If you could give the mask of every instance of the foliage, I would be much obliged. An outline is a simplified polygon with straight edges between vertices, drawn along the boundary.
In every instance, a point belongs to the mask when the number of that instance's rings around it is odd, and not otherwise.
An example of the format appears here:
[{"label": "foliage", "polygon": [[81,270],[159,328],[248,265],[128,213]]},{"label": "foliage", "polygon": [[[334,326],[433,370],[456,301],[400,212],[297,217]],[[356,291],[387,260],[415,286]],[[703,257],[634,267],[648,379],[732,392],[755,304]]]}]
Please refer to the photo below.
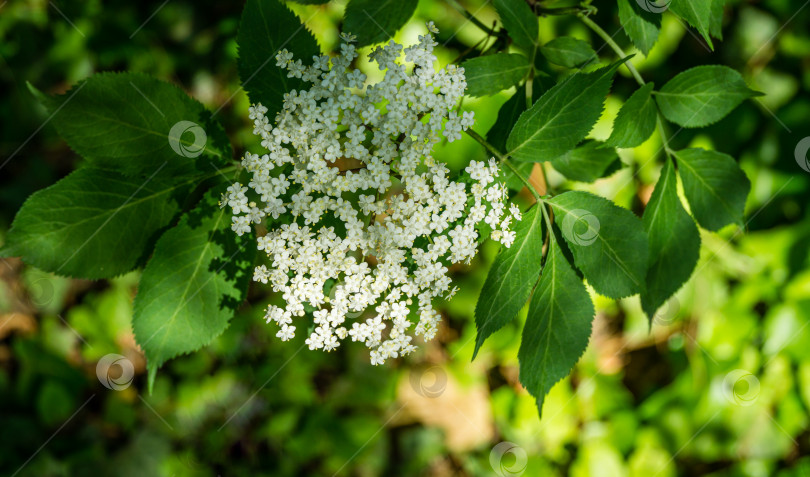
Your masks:
[{"label": "foliage", "polygon": [[[443,147],[443,159],[459,170],[470,157],[502,154],[514,197],[526,209],[514,248],[500,250],[484,245],[485,258],[464,271],[461,294],[445,308],[450,338],[442,338],[451,377],[489,388],[499,434],[529,449],[528,475],[588,475],[597,466],[607,475],[700,475],[719,468],[731,475],[802,475],[808,403],[806,356],[807,263],[806,177],[794,166],[793,149],[799,131],[810,110],[797,58],[806,57],[806,34],[789,25],[782,41],[761,45],[748,35],[763,28],[773,34],[796,12],[775,1],[756,7],[673,0],[668,12],[650,13],[631,0],[555,14],[556,5],[499,0],[474,15],[499,21],[490,38],[469,23],[458,37],[452,29],[466,20],[438,4],[420,5],[411,24],[384,24],[390,34],[409,35],[427,18],[442,27],[442,63],[472,48],[460,61],[469,68],[472,99],[464,105],[476,111],[489,151],[470,143]],[[68,172],[73,157],[46,127],[34,143],[32,166],[16,156],[8,167],[33,171],[44,157],[62,158],[41,170],[33,186],[20,181],[4,198],[9,212],[19,208],[2,252],[57,275],[112,280],[66,300],[57,297],[63,279],[30,269],[25,289],[54,296],[35,310],[41,330],[9,339],[18,371],[1,375],[6,412],[26,417],[12,419],[2,438],[20,451],[3,456],[2,468],[12,471],[76,411],[94,413],[128,438],[112,443],[67,427],[25,471],[33,474],[80,473],[112,454],[136,472],[162,461],[153,473],[190,475],[188,461],[206,461],[202,475],[257,470],[273,474],[356,472],[389,473],[394,467],[374,455],[415,452],[402,473],[414,473],[442,457],[468,474],[489,474],[489,447],[459,452],[423,427],[414,429],[393,420],[390,444],[377,429],[388,419],[386,397],[408,371],[368,369],[353,348],[338,358],[296,353],[300,342],[275,350],[256,310],[272,298],[254,290],[250,308],[233,317],[245,295],[252,250],[239,248],[215,204],[232,155],[224,129],[241,155],[246,99],[237,99],[238,115],[225,109],[218,119],[174,85],[138,73],[97,74],[76,83],[89,72],[67,75],[77,86],[61,95],[40,95],[47,113],[32,108],[20,117],[30,135],[46,117],[82,161],[74,172],[20,204],[22,198]],[[335,39],[308,22],[338,22],[342,9],[322,1],[291,5],[267,1],[247,3],[238,36],[240,78],[251,100],[277,107],[290,84],[267,58],[295,31],[288,47],[300,56],[327,49]],[[152,372],[168,359],[212,343],[206,350],[168,362],[151,396],[109,392],[75,363],[93,363],[106,353],[118,352],[131,323]],[[763,384],[757,402],[752,407],[727,407],[720,389],[728,372],[749,368]],[[171,148],[169,129],[180,119],[200,124],[209,138],[200,155],[186,157]],[[204,100],[212,112],[237,90],[235,62],[223,44],[212,49],[228,86],[217,98]],[[96,69],[146,69],[110,43]],[[363,2],[350,1],[343,27],[370,45],[383,39],[368,24],[356,32],[347,27]],[[646,56],[602,47],[604,38],[588,23],[625,29],[612,40]],[[92,10],[64,10],[81,30],[95,24]],[[236,38],[237,11],[217,18],[222,35]],[[66,90],[33,70],[25,77],[49,93]],[[175,53],[180,81],[190,83],[196,69]],[[683,29],[688,23],[716,53],[712,55]],[[620,368],[599,350],[618,348],[622,344]],[[175,143],[193,149],[197,136],[188,130]],[[264,442],[285,459],[268,459],[255,443]],[[53,36],[81,42],[69,24]],[[257,392],[263,404],[240,407],[267,380],[271,383]],[[159,22],[184,17],[169,4]],[[10,286],[4,289],[4,311],[15,307]],[[520,75],[499,75],[506,57]],[[484,284],[474,313],[478,331],[469,325],[477,290]],[[216,429],[233,414],[239,414],[220,435]],[[475,366],[487,367],[492,383],[481,377]],[[533,397],[517,392],[516,375]],[[727,43],[719,42],[725,10]],[[191,430],[208,437],[198,440],[182,436]],[[480,355],[474,367],[459,357]],[[537,424],[535,402],[546,408]],[[320,442],[320,427],[335,431]],[[769,94],[750,102],[758,88]],[[167,418],[167,426],[143,402]],[[64,24],[54,9],[50,22]],[[60,67],[55,53],[48,67]]]},{"label": "foliage", "polygon": [[[198,158],[207,151],[222,159],[222,152],[199,146],[197,131],[192,142],[176,124],[206,124],[221,138],[221,129],[202,108],[177,90],[144,75],[96,75],[61,97],[51,99],[38,94],[53,114],[65,109],[55,122],[59,133],[96,169],[84,170],[89,177],[70,176],[26,203],[11,228],[4,255],[18,255],[47,271],[89,278],[107,278],[129,270],[151,255],[136,302],[132,328],[149,361],[150,387],[158,367],[170,357],[202,347],[225,328],[248,282],[235,276],[246,273],[250,247],[243,244],[231,247],[209,245],[228,223],[221,213],[215,223],[194,227],[187,216],[152,249],[156,238],[188,205],[167,197],[178,188],[192,189],[187,176],[199,183],[212,175],[203,173]],[[587,136],[601,115],[616,71],[630,60],[611,39],[606,40],[622,59],[597,69],[562,74],[555,85],[533,102],[528,85],[538,72],[534,56],[539,42],[533,26],[535,14],[512,2],[501,2],[498,9],[516,33],[514,41],[527,55],[503,51],[464,60],[469,96],[491,95],[525,81],[527,109],[521,113],[507,137],[505,151],[490,151],[501,161],[551,162],[571,152]],[[574,191],[543,199],[531,188],[544,214],[553,213],[557,230],[551,224],[545,233],[551,236],[561,231],[576,267],[597,293],[616,299],[642,293],[649,317],[689,278],[688,272],[668,276],[660,270],[661,263],[677,263],[690,272],[697,262],[698,240],[685,240],[677,246],[655,246],[654,269],[650,267],[649,238],[638,217],[602,198]],[[565,376],[546,369],[571,369],[584,347],[582,336],[589,336],[590,323],[573,310],[573,319],[551,319],[561,313],[554,290],[574,277],[562,263],[554,263],[549,275],[539,272],[551,247],[541,250],[542,228],[523,229],[518,251],[530,240],[532,258],[517,268],[496,266],[476,313],[481,333],[476,345],[516,316],[531,289],[540,287],[539,305],[533,307],[540,325],[525,328],[523,340],[541,348],[523,355],[524,375]],[[615,136],[628,135],[626,129],[642,130],[634,137],[613,140],[631,144],[643,142],[657,104],[663,117],[683,127],[701,127],[717,122],[753,93],[736,71],[721,65],[696,67],[675,76],[658,91],[650,90],[631,64],[626,65],[642,87],[626,106],[629,110],[616,119]],[[271,60],[284,47],[306,58],[318,53],[317,42],[287,6],[275,0],[247,0],[238,37],[242,84],[253,101],[271,105],[271,118],[289,92],[301,87],[300,81]],[[699,149],[671,150],[665,139],[666,160],[677,160],[686,198],[699,223],[711,231],[741,220],[749,187],[747,179],[732,157]],[[359,45],[378,43],[390,37],[415,8],[414,2],[372,4],[354,0],[346,7],[344,27],[359,33]],[[572,70],[599,61],[595,52],[585,41],[563,36],[546,43],[538,50],[549,62]],[[615,159],[604,150],[578,148],[577,155],[565,157],[561,171],[578,180],[594,171],[589,160],[576,160],[578,154],[595,156],[604,174]],[[709,44],[710,5],[705,2],[681,1],[671,11],[696,27]],[[201,265],[211,274],[214,260],[240,262],[242,270],[224,277],[200,275]],[[558,327],[575,330],[571,353],[551,352],[550,339],[565,347],[556,336]],[[99,182],[123,191],[118,200],[84,194],[90,182]],[[134,175],[129,182],[114,185],[116,178],[96,177],[105,167]],[[522,382],[540,402],[554,382]],[[577,14],[596,34],[606,35],[584,9]],[[123,234],[132,242],[120,241],[121,227],[106,227],[115,219],[138,231]],[[109,252],[95,257],[79,254],[87,244]],[[645,279],[649,272],[656,282],[652,297],[647,294]],[[55,219],[40,214],[58,214],[61,228],[48,231]],[[177,203],[154,214],[153,207]],[[61,203],[68,205],[67,213],[52,207]],[[223,162],[209,162],[216,170]],[[173,177],[166,183],[151,180]]]}]

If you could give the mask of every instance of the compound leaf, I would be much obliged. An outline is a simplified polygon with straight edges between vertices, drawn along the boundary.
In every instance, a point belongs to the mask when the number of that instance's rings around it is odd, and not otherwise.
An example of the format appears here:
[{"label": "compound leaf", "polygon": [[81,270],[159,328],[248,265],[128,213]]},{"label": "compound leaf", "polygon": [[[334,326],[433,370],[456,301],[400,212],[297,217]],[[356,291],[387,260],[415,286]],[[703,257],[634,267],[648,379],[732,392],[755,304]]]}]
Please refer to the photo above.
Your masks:
[{"label": "compound leaf", "polygon": [[404,26],[413,14],[419,0],[350,0],[345,10],[343,30],[356,36],[358,46],[364,46],[386,41],[394,35],[400,28]]},{"label": "compound leaf", "polygon": [[637,3],[636,0],[618,0],[618,11],[620,23],[634,45],[647,57],[656,42],[661,28],[661,15],[659,14],[643,10]]},{"label": "compound leaf", "polygon": [[590,297],[584,285],[567,261],[559,243],[555,239],[550,241],[548,256],[541,275],[540,280],[531,300],[518,354],[519,364],[519,380],[536,399],[538,411],[541,412],[544,398],[554,384],[569,374],[573,367],[585,351],[591,333],[594,308]]},{"label": "compound leaf", "polygon": [[276,66],[276,55],[282,49],[287,49],[303,62],[308,63],[314,55],[320,54],[320,50],[315,39],[292,11],[278,0],[247,0],[242,15],[237,40],[239,53],[238,70],[242,84],[252,103],[261,103],[268,108],[267,118],[273,118],[283,105],[283,95],[293,89],[299,90],[304,84],[300,79],[287,77],[287,71]]},{"label": "compound leaf", "polygon": [[531,66],[527,58],[519,54],[500,53],[473,58],[462,62],[467,83],[467,94],[474,97],[491,95],[512,87],[519,83],[527,74]]},{"label": "compound leaf", "polygon": [[252,234],[238,236],[230,230],[231,214],[228,209],[220,209],[217,205],[217,194],[212,190],[197,207],[184,215],[176,226],[166,232],[156,244],[154,254],[145,267],[134,303],[133,328],[137,342],[146,354],[150,389],[159,365],[178,355],[194,351],[207,344],[224,331],[235,310],[243,301],[250,278],[250,270],[255,252]]},{"label": "compound leaf", "polygon": [[572,180],[584,182],[592,182],[600,178],[610,175],[621,167],[621,162],[615,149],[604,147],[604,143],[588,139],[585,143],[557,158],[553,159],[551,163],[556,170]]},{"label": "compound leaf", "polygon": [[516,223],[516,233],[515,242],[508,248],[502,247],[489,271],[475,310],[476,327],[478,331],[473,360],[486,339],[493,333],[507,324],[515,318],[527,300],[536,282],[541,270],[543,239],[541,231],[542,216],[539,206],[535,206],[523,215],[522,220]]},{"label": "compound leaf", "polygon": [[650,265],[646,275],[646,290],[641,293],[641,305],[651,320],[657,311],[690,277],[698,261],[700,245],[700,235],[694,221],[683,207],[677,193],[677,175],[671,161],[666,161],[651,198],[644,212],[642,220],[649,236],[650,252]]},{"label": "compound leaf", "polygon": [[174,181],[152,177],[144,180],[125,176],[113,171],[85,167],[79,169],[53,185],[35,193],[27,199],[17,214],[6,238],[4,253],[10,256],[20,256],[28,263],[44,270],[58,274],[90,279],[110,278],[134,269],[148,253],[152,244],[159,234],[181,211],[181,206],[196,180]]},{"label": "compound leaf", "polygon": [[563,79],[535,102],[532,107],[522,114],[513,128],[507,140],[507,147],[510,156],[519,161],[539,162],[552,160],[570,150],[586,136],[601,115],[605,98],[609,91],[615,71],[626,60],[622,60],[611,65],[589,73],[576,73]]},{"label": "compound leaf", "polygon": [[598,59],[597,55],[589,43],[576,38],[565,36],[554,38],[539,49],[550,63],[570,68],[581,67],[589,63]]},{"label": "compound leaf", "polygon": [[731,223],[737,223],[741,227],[746,199],[751,187],[750,181],[731,156],[719,152],[696,148],[674,152],[678,162],[678,170],[683,183],[684,193],[689,203],[692,214],[701,226],[714,232]]},{"label": "compound leaf", "polygon": [[516,46],[528,53],[533,57],[538,44],[539,28],[538,19],[529,6],[524,0],[493,0],[493,4],[503,24]]},{"label": "compound leaf", "polygon": [[689,128],[702,127],[715,123],[724,117],[744,100],[762,94],[748,88],[741,75],[736,71],[728,67],[719,65],[706,65],[696,67],[680,73],[664,85],[656,95],[656,99],[663,115],[669,120],[681,126]]},{"label": "compound leaf", "polygon": [[192,175],[211,171],[211,165],[220,166],[230,161],[232,153],[228,139],[222,127],[201,104],[173,85],[141,73],[98,73],[80,82],[64,95],[39,97],[52,115],[51,121],[70,147],[93,165],[118,171],[128,175],[149,176],[160,168],[162,176]]},{"label": "compound leaf", "polygon": [[630,148],[638,146],[648,139],[656,128],[657,108],[651,94],[654,87],[654,83],[647,83],[632,94],[621,108],[614,122],[612,132],[606,143],[612,146],[622,148]]},{"label": "compound leaf", "polygon": [[574,257],[574,262],[597,292],[605,296],[616,299],[626,297],[643,291],[648,261],[648,238],[641,221],[630,211],[616,205],[609,200],[583,191],[569,191],[556,196],[548,201],[554,210],[555,220]]}]

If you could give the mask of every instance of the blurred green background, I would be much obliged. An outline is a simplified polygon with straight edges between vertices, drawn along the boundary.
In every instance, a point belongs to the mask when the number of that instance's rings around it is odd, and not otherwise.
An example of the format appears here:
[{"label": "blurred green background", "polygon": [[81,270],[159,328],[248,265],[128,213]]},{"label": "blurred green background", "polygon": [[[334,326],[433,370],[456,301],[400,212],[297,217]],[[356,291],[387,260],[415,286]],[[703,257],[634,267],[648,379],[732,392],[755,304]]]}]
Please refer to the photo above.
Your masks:
[{"label": "blurred green background", "polygon": [[[706,129],[678,131],[673,147],[702,145],[736,156],[753,183],[745,232],[734,227],[702,236],[704,246],[697,272],[650,329],[636,298],[616,302],[600,299],[591,345],[572,375],[552,389],[539,421],[533,399],[519,386],[517,355],[522,319],[492,337],[472,364],[474,303],[497,248],[489,243],[471,266],[454,269],[461,292],[444,310],[440,335],[411,358],[372,368],[363,346],[345,345],[332,354],[302,350],[304,336],[283,344],[262,319],[264,305],[275,298],[257,286],[227,332],[200,352],[171,361],[159,373],[153,395],[145,391],[144,361],[130,332],[131,307],[139,272],[99,283],[47,275],[12,258],[0,262],[0,474],[26,476],[110,475],[167,476],[407,475],[652,476],[810,476],[810,215],[810,176],[793,159],[797,144],[810,130],[810,2],[790,0],[728,0],[721,42],[711,51],[672,15],[664,15],[661,37],[649,58],[633,58],[645,79],[661,85],[680,71],[699,64],[726,64],[742,72],[750,86],[768,95],[745,103],[720,123]],[[0,4],[0,215],[0,239],[25,198],[71,171],[80,159],[61,141],[25,85],[27,80],[47,93],[59,93],[96,71],[140,70],[175,83],[220,115],[238,154],[257,145],[248,128],[246,95],[240,90],[236,69],[236,39],[242,2],[171,0],[148,2],[11,0]],[[645,145],[620,152],[627,168],[587,188],[640,213],[661,168],[656,134]],[[412,43],[430,19],[439,26],[440,62],[454,61],[484,35],[441,0],[421,0],[415,17],[396,37]],[[293,6],[327,51],[335,48],[344,1],[322,6]],[[124,355],[135,367],[135,381],[123,390],[107,389],[96,376],[96,362],[109,353]],[[619,71],[604,116],[591,135],[605,140],[618,109],[636,87],[626,70]],[[591,40],[598,51],[603,43],[572,16],[540,19],[543,41],[565,34]],[[485,156],[478,144],[467,138],[438,150],[436,157],[456,166]],[[464,102],[477,113],[476,130],[484,134],[509,94]],[[619,30],[615,1],[597,1],[596,21],[611,34]],[[492,7],[479,0],[461,2],[487,25],[497,19]],[[505,440],[518,447],[491,465],[492,448]],[[550,181],[558,187],[584,188],[552,174]],[[630,51],[629,42],[621,31],[614,38]]]}]

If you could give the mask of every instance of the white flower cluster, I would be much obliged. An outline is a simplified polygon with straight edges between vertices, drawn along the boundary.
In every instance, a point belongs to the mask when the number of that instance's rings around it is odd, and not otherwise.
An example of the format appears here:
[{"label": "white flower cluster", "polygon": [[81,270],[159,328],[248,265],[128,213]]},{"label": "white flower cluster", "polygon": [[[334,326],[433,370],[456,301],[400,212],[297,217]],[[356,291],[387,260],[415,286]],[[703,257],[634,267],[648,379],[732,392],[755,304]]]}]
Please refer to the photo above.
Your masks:
[{"label": "white flower cluster", "polygon": [[[466,86],[463,69],[452,65],[436,72],[433,37],[427,34],[415,45],[404,49],[405,60],[415,65],[410,73],[398,60],[404,47],[392,41],[369,55],[385,73],[383,81],[366,86],[366,75],[349,67],[358,54],[351,42],[342,43],[339,57],[316,56],[308,67],[284,49],[277,54],[277,64],[291,76],[312,84],[309,90],[289,91],[272,126],[266,115],[267,109],[259,104],[251,108],[250,116],[268,154],[246,154],[241,164],[253,175],[247,187],[235,182],[224,199],[234,212],[232,230],[241,235],[267,218],[272,229],[258,240],[258,249],[268,254],[269,264],[255,268],[254,279],[281,293],[287,307],[269,306],[265,318],[281,327],[276,336],[288,341],[296,334],[293,319],[311,314],[314,319],[307,342],[310,349],[334,350],[346,336],[369,347],[373,365],[412,352],[409,315],[412,307],[420,316],[413,333],[429,340],[435,336],[440,316],[431,303],[438,297],[451,298],[455,291],[447,274],[450,264],[469,261],[476,255],[480,228],[508,247],[515,240],[509,224],[520,219],[520,211],[514,204],[506,211],[504,185],[496,180],[500,169],[495,161],[469,163],[464,180],[451,180],[448,168],[431,157],[432,147],[444,136],[451,142],[473,123],[473,113],[454,110]],[[373,307],[374,316],[364,320],[357,317]]]}]

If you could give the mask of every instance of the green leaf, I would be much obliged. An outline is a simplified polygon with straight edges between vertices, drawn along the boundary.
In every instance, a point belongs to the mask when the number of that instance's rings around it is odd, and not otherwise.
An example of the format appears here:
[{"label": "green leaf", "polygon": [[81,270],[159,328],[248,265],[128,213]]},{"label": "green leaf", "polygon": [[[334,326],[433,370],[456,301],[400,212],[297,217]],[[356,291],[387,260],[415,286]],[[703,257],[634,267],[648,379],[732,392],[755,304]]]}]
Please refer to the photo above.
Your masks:
[{"label": "green leaf", "polygon": [[[487,133],[486,140],[499,151],[503,152],[506,151],[506,145],[507,137],[522,113],[526,110],[527,103],[526,98],[526,84],[525,82],[499,109],[496,121]],[[548,89],[541,77],[535,77],[533,81],[533,101],[540,97],[544,91]],[[519,168],[522,164],[515,164]]]},{"label": "green leaf", "polygon": [[555,239],[550,241],[548,256],[538,285],[531,300],[518,354],[520,367],[519,374],[520,381],[537,400],[538,411],[542,413],[542,404],[545,396],[555,383],[568,375],[587,347],[591,332],[594,309],[591,299],[584,285],[566,259],[560,246]]},{"label": "green leaf", "polygon": [[725,4],[727,0],[712,0],[711,8],[710,35],[721,40],[723,39],[722,30]]},{"label": "green leaf", "polygon": [[677,193],[677,175],[670,161],[666,161],[651,198],[643,214],[643,222],[649,236],[650,256],[650,265],[646,275],[646,290],[641,293],[641,304],[645,312],[651,320],[657,310],[689,279],[699,259],[700,239],[699,232],[693,220],[683,207]]},{"label": "green leaf", "polygon": [[116,170],[124,174],[149,176],[159,168],[164,176],[188,175],[211,171],[211,165],[220,166],[230,161],[232,153],[228,139],[221,126],[202,105],[173,85],[141,73],[100,73],[87,78],[65,94],[52,97],[38,95],[52,115],[52,123],[71,148],[95,166]]},{"label": "green leaf", "polygon": [[358,46],[364,46],[382,42],[392,37],[400,28],[404,26],[413,14],[419,0],[350,0],[345,10],[343,31],[356,36]]},{"label": "green leaf", "polygon": [[541,52],[550,63],[570,68],[581,67],[591,62],[598,60],[598,56],[588,42],[575,38],[566,36],[562,36],[552,40],[540,48]]},{"label": "green leaf", "polygon": [[643,291],[648,261],[648,238],[641,221],[630,211],[616,205],[607,199],[583,191],[568,191],[549,200],[555,214],[555,220],[574,257],[574,262],[597,292],[610,298],[622,298]]},{"label": "green leaf", "polygon": [[478,300],[475,311],[476,327],[478,331],[473,360],[486,339],[514,319],[526,302],[541,272],[543,240],[541,228],[542,216],[539,206],[535,206],[525,213],[521,221],[517,222],[515,227],[516,235],[515,241],[510,248],[502,247],[490,269]]},{"label": "green leaf", "polygon": [[570,150],[586,136],[601,115],[605,98],[608,94],[615,71],[626,60],[622,60],[613,64],[590,73],[576,73],[563,79],[539,98],[532,107],[521,115],[507,139],[507,147],[510,156],[519,161],[541,162],[553,159]]},{"label": "green leaf", "polygon": [[533,57],[536,49],[539,44],[538,38],[539,32],[538,19],[524,0],[493,0],[493,3],[500,19],[513,41],[514,45],[528,53]]},{"label": "green leaf", "polygon": [[687,128],[703,127],[716,122],[724,117],[744,100],[762,94],[749,89],[739,72],[725,66],[715,65],[706,65],[692,68],[679,74],[667,83],[656,94],[656,99],[662,113],[668,120]]},{"label": "green leaf", "polygon": [[635,0],[618,0],[618,11],[620,23],[634,45],[647,57],[657,40],[661,26],[661,15],[654,13],[642,10]]},{"label": "green leaf", "polygon": [[501,152],[505,151],[507,137],[512,128],[526,107],[526,96],[524,88],[518,88],[517,92],[500,107],[496,121],[487,133],[486,138],[488,142]]},{"label": "green leaf", "polygon": [[684,20],[694,27],[704,38],[712,50],[714,49],[712,41],[709,32],[712,19],[712,0],[672,0],[668,7],[670,11]]},{"label": "green leaf", "polygon": [[312,56],[321,54],[315,39],[294,13],[277,0],[247,0],[242,15],[237,39],[239,54],[238,63],[239,77],[252,103],[261,103],[268,108],[267,118],[273,118],[283,105],[283,95],[293,89],[299,90],[305,83],[299,79],[287,77],[287,72],[276,66],[276,54],[282,49],[287,49],[306,64],[311,61]]},{"label": "green leaf", "polygon": [[299,4],[310,5],[322,5],[327,3],[331,0],[290,0],[292,1]]},{"label": "green leaf", "polygon": [[[486,138],[488,142],[501,152],[505,150],[507,136],[522,112],[526,109],[525,86],[518,89],[514,95],[502,105],[498,112],[497,118],[495,122],[488,132]],[[519,191],[523,189],[524,183],[510,168],[502,166],[501,171],[502,177],[504,182],[510,190]],[[535,164],[527,162],[522,163],[514,163],[513,166],[526,177],[529,177]]]},{"label": "green leaf", "polygon": [[44,270],[58,274],[90,279],[110,278],[134,269],[149,252],[151,245],[160,233],[181,212],[181,206],[197,179],[170,182],[161,178],[136,179],[111,171],[86,167],[78,170],[51,186],[35,193],[25,202],[15,218],[7,237],[5,252],[12,256],[20,256],[28,263]]},{"label": "green leaf", "polygon": [[192,352],[209,343],[226,329],[234,312],[244,299],[251,275],[251,268],[255,251],[252,234],[238,236],[230,229],[231,211],[217,207],[218,191],[211,190],[197,207],[183,216],[178,224],[164,234],[156,244],[155,251],[144,270],[134,304],[133,327],[136,340],[145,353],[149,372],[149,384],[150,390],[157,370],[165,361],[181,354]]},{"label": "green leaf", "polygon": [[584,182],[592,182],[598,179],[609,175],[621,168],[621,162],[615,149],[603,147],[604,143],[598,141],[588,140],[583,144],[565,154],[554,159],[551,162],[555,169],[569,179]]},{"label": "green leaf", "polygon": [[684,193],[689,203],[692,214],[701,226],[709,230],[715,231],[732,222],[742,226],[745,203],[751,186],[750,181],[731,156],[716,151],[694,148],[678,151],[674,153],[678,161],[678,170],[683,183]]},{"label": "green leaf", "polygon": [[655,102],[651,96],[654,87],[654,83],[647,83],[632,94],[620,110],[614,122],[612,132],[606,143],[612,146],[622,148],[630,148],[638,146],[647,140],[656,128],[657,108]]},{"label": "green leaf", "polygon": [[523,55],[517,54],[499,53],[493,55],[481,56],[467,60],[462,63],[467,83],[467,95],[475,97],[491,95],[514,86],[527,75],[531,65]]}]

